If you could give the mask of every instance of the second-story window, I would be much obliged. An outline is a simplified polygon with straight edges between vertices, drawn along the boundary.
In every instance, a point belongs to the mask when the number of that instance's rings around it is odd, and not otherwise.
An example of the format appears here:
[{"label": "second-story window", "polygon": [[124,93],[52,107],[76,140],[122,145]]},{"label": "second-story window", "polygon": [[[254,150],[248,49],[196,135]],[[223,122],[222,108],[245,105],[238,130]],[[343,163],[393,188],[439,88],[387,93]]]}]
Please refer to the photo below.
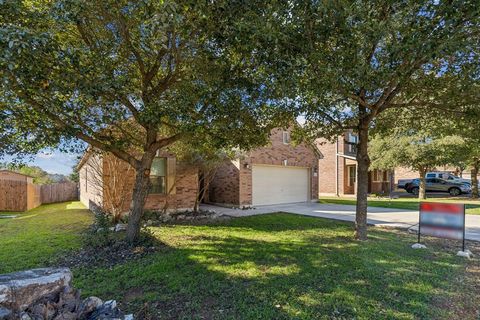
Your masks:
[{"label": "second-story window", "polygon": [[358,136],[351,133],[349,133],[347,134],[346,143],[346,152],[350,154],[356,154],[356,146],[358,142]]},{"label": "second-story window", "polygon": [[283,143],[285,144],[289,144],[290,142],[290,133],[286,131],[283,131]]}]

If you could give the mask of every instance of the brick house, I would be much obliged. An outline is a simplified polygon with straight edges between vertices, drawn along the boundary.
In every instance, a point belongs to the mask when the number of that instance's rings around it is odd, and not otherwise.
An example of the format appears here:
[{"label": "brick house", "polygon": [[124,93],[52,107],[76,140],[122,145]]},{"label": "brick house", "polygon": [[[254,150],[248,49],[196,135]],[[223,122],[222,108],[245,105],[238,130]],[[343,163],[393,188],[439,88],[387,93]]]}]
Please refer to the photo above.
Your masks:
[{"label": "brick house", "polygon": [[[354,196],[356,193],[356,165],[357,167],[355,146],[357,141],[356,135],[349,131],[344,134],[336,138],[334,142],[329,141],[325,139],[317,139],[316,144],[323,156],[319,161],[319,196]],[[418,178],[418,172],[412,170],[404,167],[398,167],[393,170],[380,170],[374,169],[369,172],[368,183],[368,192],[387,195],[392,191],[398,190],[396,184],[399,179],[411,179]],[[453,172],[458,175],[454,167],[444,167],[442,168],[435,168],[431,171],[444,171]]]},{"label": "brick house", "polygon": [[[357,175],[356,170],[357,166],[356,155],[356,148],[357,136],[351,132],[347,132],[340,136],[333,142],[323,139],[317,139],[316,142],[318,148],[324,157],[319,162],[319,196],[353,196],[356,192]],[[389,194],[394,176],[392,172],[375,169],[369,172],[368,187],[368,193]]]},{"label": "brick house", "polygon": [[208,195],[208,202],[212,203],[236,206],[262,205],[309,201],[318,199],[318,161],[322,156],[316,146],[305,144],[293,145],[290,141],[291,130],[275,129],[271,132],[269,145],[246,153],[237,159],[226,162],[218,168],[209,186]]},{"label": "brick house", "polygon": [[[318,198],[318,161],[322,156],[314,145],[301,144],[294,146],[290,141],[291,130],[274,129],[270,134],[270,144],[244,154],[241,158],[226,162],[218,168],[207,192],[205,202],[239,206],[311,201]],[[130,206],[134,181],[134,171],[131,166],[111,155],[104,156],[89,150],[84,156],[77,167],[79,173],[81,202],[91,209],[119,206],[126,212]],[[190,210],[194,208],[199,188],[199,170],[191,165],[177,161],[174,154],[162,151],[152,164],[151,175],[152,190],[147,197],[145,210]]]},{"label": "brick house", "polygon": [[[110,155],[103,156],[90,150],[86,152],[78,166],[80,185],[80,201],[90,209],[120,207],[122,211],[127,212],[131,203],[135,174],[133,168],[126,163]],[[146,201],[145,210],[165,210],[169,211],[182,210],[189,210],[194,207],[198,190],[198,168],[176,161],[175,155],[167,152],[160,152],[152,165],[151,178],[152,187]]]}]

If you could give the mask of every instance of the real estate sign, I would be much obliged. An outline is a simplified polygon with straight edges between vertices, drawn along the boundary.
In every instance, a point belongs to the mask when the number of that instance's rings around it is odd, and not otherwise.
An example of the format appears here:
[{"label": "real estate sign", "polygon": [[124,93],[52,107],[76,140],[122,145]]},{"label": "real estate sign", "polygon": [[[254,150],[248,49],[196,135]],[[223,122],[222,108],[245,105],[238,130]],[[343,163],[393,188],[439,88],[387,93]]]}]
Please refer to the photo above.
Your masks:
[{"label": "real estate sign", "polygon": [[445,238],[464,241],[465,231],[465,204],[447,203],[441,203],[421,202],[420,207],[419,232],[418,235],[419,239],[421,234],[442,238]]}]

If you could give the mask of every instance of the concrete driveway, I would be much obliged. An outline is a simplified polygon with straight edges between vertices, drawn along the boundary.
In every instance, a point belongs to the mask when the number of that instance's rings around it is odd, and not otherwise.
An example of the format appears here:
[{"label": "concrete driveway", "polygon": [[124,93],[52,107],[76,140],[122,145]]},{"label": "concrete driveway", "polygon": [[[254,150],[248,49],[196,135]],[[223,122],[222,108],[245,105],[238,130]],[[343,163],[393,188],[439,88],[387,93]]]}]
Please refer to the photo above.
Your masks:
[{"label": "concrete driveway", "polygon": [[[279,212],[285,212],[302,215],[355,222],[355,206],[349,205],[310,203],[298,203],[277,205],[259,206],[253,209],[247,209],[245,210],[228,208],[210,205],[202,205],[203,209],[210,210],[230,216],[235,217],[239,217]],[[399,209],[369,207],[367,218],[369,224],[377,226],[386,226],[417,230],[419,215],[418,211]],[[467,215],[466,220],[466,239],[480,241],[480,215]]]}]

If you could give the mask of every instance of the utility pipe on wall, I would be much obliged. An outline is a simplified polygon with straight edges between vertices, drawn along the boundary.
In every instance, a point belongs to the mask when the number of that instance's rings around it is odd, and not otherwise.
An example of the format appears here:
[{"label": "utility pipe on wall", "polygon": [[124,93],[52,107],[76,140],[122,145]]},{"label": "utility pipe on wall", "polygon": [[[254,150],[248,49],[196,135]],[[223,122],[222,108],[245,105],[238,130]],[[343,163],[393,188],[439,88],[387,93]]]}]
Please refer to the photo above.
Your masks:
[{"label": "utility pipe on wall", "polygon": [[339,153],[338,155],[339,149],[339,140],[337,136],[336,143],[335,162],[335,192],[336,196],[339,196],[339,185],[338,180],[339,172],[338,174],[339,168]]}]

